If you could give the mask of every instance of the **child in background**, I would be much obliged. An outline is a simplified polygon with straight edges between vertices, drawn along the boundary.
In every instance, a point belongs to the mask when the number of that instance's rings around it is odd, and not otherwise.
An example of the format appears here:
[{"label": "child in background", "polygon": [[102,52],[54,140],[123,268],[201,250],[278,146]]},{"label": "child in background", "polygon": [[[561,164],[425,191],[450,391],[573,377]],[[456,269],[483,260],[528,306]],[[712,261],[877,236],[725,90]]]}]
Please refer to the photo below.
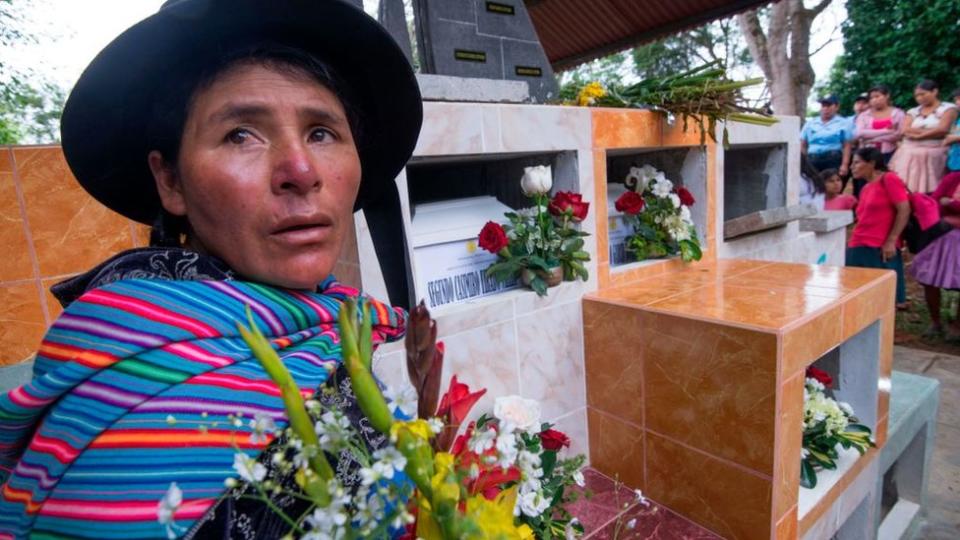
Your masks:
[{"label": "child in background", "polygon": [[825,189],[825,195],[824,210],[851,210],[857,205],[857,198],[852,195],[841,193],[843,188],[843,182],[837,169],[827,169],[819,173]]},{"label": "child in background", "polygon": [[[948,159],[947,166],[948,172],[956,172],[960,171],[960,116],[951,127],[949,134],[945,138],[943,144],[948,147]],[[958,107],[960,107],[960,87],[951,93],[951,98]]]}]

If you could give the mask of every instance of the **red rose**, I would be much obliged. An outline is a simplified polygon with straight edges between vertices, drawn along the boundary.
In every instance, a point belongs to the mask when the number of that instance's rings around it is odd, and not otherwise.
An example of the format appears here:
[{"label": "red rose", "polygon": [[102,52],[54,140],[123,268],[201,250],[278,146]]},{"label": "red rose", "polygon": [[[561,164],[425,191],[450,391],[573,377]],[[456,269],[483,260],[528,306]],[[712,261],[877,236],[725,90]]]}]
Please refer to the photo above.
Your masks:
[{"label": "red rose", "polygon": [[631,215],[635,215],[639,213],[644,209],[645,203],[643,197],[634,191],[627,191],[618,198],[615,203],[615,209],[619,212]]},{"label": "red rose", "polygon": [[563,447],[569,447],[571,442],[567,435],[559,431],[552,429],[547,429],[539,434],[542,446],[546,450],[558,451]]},{"label": "red rose", "polygon": [[507,246],[509,242],[503,227],[497,223],[489,221],[484,226],[479,235],[479,243],[480,247],[490,252],[495,254]]},{"label": "red rose", "polygon": [[826,387],[831,387],[832,383],[832,376],[824,370],[817,368],[813,366],[809,366],[806,371],[806,376],[810,378],[814,378],[821,383]]},{"label": "red rose", "polygon": [[695,202],[694,198],[690,191],[685,188],[681,186],[676,189],[676,192],[680,200],[682,205],[687,206],[692,206]]},{"label": "red rose", "polygon": [[586,218],[589,208],[589,202],[582,202],[582,195],[578,193],[561,191],[557,193],[548,205],[548,211],[555,216],[562,216],[566,213],[567,209],[571,210],[572,220],[579,222]]}]

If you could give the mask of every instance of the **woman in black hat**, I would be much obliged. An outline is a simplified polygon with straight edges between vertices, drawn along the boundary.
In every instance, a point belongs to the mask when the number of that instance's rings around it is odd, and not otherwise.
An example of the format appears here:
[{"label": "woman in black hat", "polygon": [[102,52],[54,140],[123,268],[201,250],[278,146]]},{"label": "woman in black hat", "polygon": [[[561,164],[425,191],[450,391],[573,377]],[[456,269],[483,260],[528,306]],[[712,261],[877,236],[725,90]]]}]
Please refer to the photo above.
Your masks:
[{"label": "woman in black hat", "polygon": [[[337,284],[330,275],[356,209],[366,210],[393,301],[406,305],[403,245],[395,178],[411,155],[421,126],[422,106],[411,66],[387,33],[362,11],[340,0],[170,0],[157,13],[127,30],[97,56],[72,90],[62,117],[62,144],[69,166],[83,187],[103,204],[130,218],[152,225],[151,247],[122,253],[84,275],[54,287],[66,309],[40,345],[33,381],[0,397],[0,538],[19,538],[34,533],[102,538],[197,537],[282,537],[290,528],[264,505],[243,497],[242,487],[225,494],[223,481],[236,475],[235,444],[250,458],[268,466],[278,444],[253,432],[268,419],[284,425],[283,407],[266,374],[235,334],[236,323],[246,306],[253,308],[256,323],[278,348],[302,390],[316,389],[341,369],[335,321],[340,302],[360,293]],[[399,339],[405,329],[406,312],[373,301],[375,342]],[[217,435],[216,426],[230,425],[239,412],[246,415],[229,437]],[[348,486],[355,471],[343,465],[337,469]],[[298,516],[296,501],[273,501]],[[359,424],[359,412],[347,404],[348,417]]]}]

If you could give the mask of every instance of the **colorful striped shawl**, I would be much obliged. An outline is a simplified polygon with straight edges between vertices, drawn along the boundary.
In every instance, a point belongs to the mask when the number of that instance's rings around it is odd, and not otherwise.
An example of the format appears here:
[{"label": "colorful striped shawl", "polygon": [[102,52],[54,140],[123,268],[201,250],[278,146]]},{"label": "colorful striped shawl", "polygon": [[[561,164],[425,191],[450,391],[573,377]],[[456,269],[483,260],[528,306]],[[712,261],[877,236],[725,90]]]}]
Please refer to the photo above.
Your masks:
[{"label": "colorful striped shawl", "polygon": [[[235,445],[254,457],[269,443],[252,438],[248,420],[266,414],[283,427],[285,416],[280,394],[237,333],[236,322],[246,320],[244,308],[250,304],[257,325],[275,346],[306,396],[312,394],[341,360],[336,323],[341,300],[360,294],[329,279],[318,293],[293,292],[240,281],[187,281],[125,280],[88,292],[68,307],[47,333],[37,354],[33,381],[0,397],[0,503],[0,539],[27,537],[146,538],[166,537],[165,529],[157,522],[158,502],[174,480],[183,491],[184,503],[175,514],[176,524],[184,529],[202,516],[224,491],[224,479],[236,476],[232,468]],[[375,342],[393,341],[403,335],[406,320],[404,311],[372,301]],[[243,414],[243,427],[233,427],[227,416]]]}]

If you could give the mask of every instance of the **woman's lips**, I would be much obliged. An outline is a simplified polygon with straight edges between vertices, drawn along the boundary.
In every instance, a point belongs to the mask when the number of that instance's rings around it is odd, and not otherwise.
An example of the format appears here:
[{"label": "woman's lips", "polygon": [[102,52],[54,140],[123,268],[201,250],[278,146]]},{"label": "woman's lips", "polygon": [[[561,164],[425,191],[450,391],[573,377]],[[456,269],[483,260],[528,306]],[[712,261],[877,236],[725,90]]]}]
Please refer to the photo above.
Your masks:
[{"label": "woman's lips", "polygon": [[298,245],[312,244],[326,241],[332,233],[332,221],[327,215],[312,215],[308,216],[294,216],[281,220],[271,233],[271,237],[285,244]]}]

